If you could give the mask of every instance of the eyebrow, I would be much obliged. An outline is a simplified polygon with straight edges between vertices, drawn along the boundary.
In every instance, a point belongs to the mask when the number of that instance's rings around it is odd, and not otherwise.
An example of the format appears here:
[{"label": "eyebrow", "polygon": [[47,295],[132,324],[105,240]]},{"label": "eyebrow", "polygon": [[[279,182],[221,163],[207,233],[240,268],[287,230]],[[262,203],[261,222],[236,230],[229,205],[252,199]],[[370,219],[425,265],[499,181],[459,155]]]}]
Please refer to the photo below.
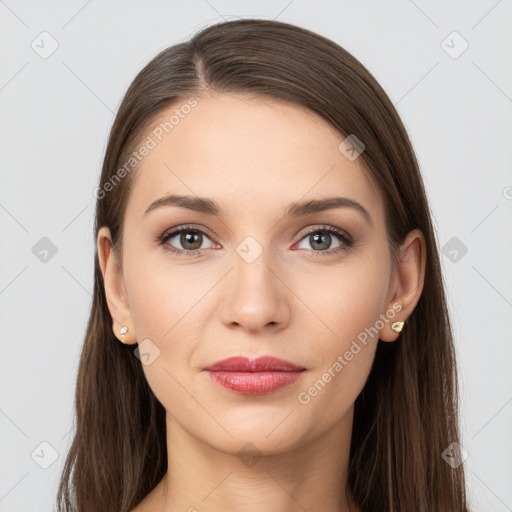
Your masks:
[{"label": "eyebrow", "polygon": [[[373,225],[372,219],[368,211],[359,203],[352,199],[344,197],[329,197],[329,198],[309,200],[302,202],[294,202],[289,205],[284,214],[285,217],[300,217],[332,209],[343,207],[353,208],[362,214],[370,225]],[[225,216],[225,213],[217,202],[208,198],[180,195],[169,195],[153,201],[145,211],[144,216],[156,209],[164,207],[173,206],[179,207],[210,215],[219,216]]]}]

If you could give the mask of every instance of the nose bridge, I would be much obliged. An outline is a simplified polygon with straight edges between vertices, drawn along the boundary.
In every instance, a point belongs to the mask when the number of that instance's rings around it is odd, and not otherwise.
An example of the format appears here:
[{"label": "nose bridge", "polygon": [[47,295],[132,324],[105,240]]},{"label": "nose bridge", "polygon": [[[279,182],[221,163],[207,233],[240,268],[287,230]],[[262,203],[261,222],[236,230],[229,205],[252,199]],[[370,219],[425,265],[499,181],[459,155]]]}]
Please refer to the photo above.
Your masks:
[{"label": "nose bridge", "polygon": [[268,245],[265,247],[252,236],[248,236],[235,248],[234,263],[235,267],[234,272],[234,279],[236,280],[235,289],[240,292],[240,298],[245,297],[246,300],[252,297],[255,301],[262,300],[275,300],[276,292],[276,283],[270,270],[276,263],[272,257],[272,251]]},{"label": "nose bridge", "polygon": [[223,321],[229,324],[235,323],[255,331],[269,324],[281,324],[287,319],[288,306],[286,302],[286,288],[274,274],[279,274],[279,266],[274,257],[271,249],[266,247],[252,236],[247,236],[235,249],[233,256],[233,264],[234,268],[231,274],[232,283],[230,296],[226,298],[223,310]]}]

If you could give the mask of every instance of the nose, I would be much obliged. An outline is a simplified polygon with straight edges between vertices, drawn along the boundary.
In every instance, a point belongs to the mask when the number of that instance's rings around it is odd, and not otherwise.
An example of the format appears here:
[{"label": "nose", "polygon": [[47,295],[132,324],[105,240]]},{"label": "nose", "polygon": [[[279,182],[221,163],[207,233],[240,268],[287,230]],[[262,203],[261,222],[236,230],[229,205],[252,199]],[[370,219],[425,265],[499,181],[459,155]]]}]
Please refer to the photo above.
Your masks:
[{"label": "nose", "polygon": [[254,261],[248,262],[237,254],[234,257],[234,267],[228,276],[229,284],[224,288],[225,294],[222,298],[223,303],[221,311],[222,319],[225,325],[231,328],[237,327],[242,328],[249,332],[255,333],[271,329],[276,331],[282,329],[289,323],[290,315],[290,297],[291,293],[285,284],[286,282],[285,276],[281,275],[280,266],[263,252]]}]

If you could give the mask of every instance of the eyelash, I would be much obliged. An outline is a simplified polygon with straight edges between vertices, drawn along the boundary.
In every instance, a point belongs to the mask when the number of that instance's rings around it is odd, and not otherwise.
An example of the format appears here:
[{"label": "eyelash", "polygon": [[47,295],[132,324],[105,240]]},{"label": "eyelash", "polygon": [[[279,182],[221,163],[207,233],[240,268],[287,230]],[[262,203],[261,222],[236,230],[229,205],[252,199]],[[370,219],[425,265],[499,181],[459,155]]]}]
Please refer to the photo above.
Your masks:
[{"label": "eyelash", "polygon": [[[320,228],[316,228],[304,234],[299,242],[314,233],[326,233],[333,234],[339,239],[342,244],[338,248],[322,251],[309,250],[316,256],[327,256],[343,252],[349,249],[352,245],[353,241],[349,234],[339,229],[332,226],[323,226]],[[211,239],[212,237],[210,234],[198,228],[192,226],[184,225],[172,230],[172,231],[165,232],[157,238],[158,244],[164,246],[165,250],[175,254],[182,255],[189,257],[194,256],[200,253],[203,249],[187,250],[183,250],[177,249],[165,243],[176,235],[185,232],[196,232],[206,236]]]}]

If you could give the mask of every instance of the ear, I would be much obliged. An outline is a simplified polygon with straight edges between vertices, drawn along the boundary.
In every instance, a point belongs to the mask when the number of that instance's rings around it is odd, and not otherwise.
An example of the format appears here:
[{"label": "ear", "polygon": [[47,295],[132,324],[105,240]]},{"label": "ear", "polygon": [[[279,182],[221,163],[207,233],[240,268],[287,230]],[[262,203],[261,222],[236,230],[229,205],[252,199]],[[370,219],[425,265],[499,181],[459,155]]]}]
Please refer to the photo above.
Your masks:
[{"label": "ear", "polygon": [[[115,336],[121,341],[126,344],[136,344],[136,338],[124,282],[122,268],[115,255],[113,249],[110,231],[108,227],[102,227],[98,232],[97,243],[99,263],[103,277],[107,304],[111,315],[113,319],[112,328]],[[125,335],[121,335],[121,327],[128,327],[128,331]]]},{"label": "ear", "polygon": [[386,311],[395,310],[395,315],[388,321],[380,332],[379,337],[382,341],[392,342],[398,338],[400,332],[395,332],[390,326],[397,321],[406,321],[413,311],[419,301],[424,285],[426,261],[426,247],[423,233],[418,229],[414,229],[408,233],[399,250],[399,258],[397,263],[397,267],[390,293],[393,299],[388,303]]}]

